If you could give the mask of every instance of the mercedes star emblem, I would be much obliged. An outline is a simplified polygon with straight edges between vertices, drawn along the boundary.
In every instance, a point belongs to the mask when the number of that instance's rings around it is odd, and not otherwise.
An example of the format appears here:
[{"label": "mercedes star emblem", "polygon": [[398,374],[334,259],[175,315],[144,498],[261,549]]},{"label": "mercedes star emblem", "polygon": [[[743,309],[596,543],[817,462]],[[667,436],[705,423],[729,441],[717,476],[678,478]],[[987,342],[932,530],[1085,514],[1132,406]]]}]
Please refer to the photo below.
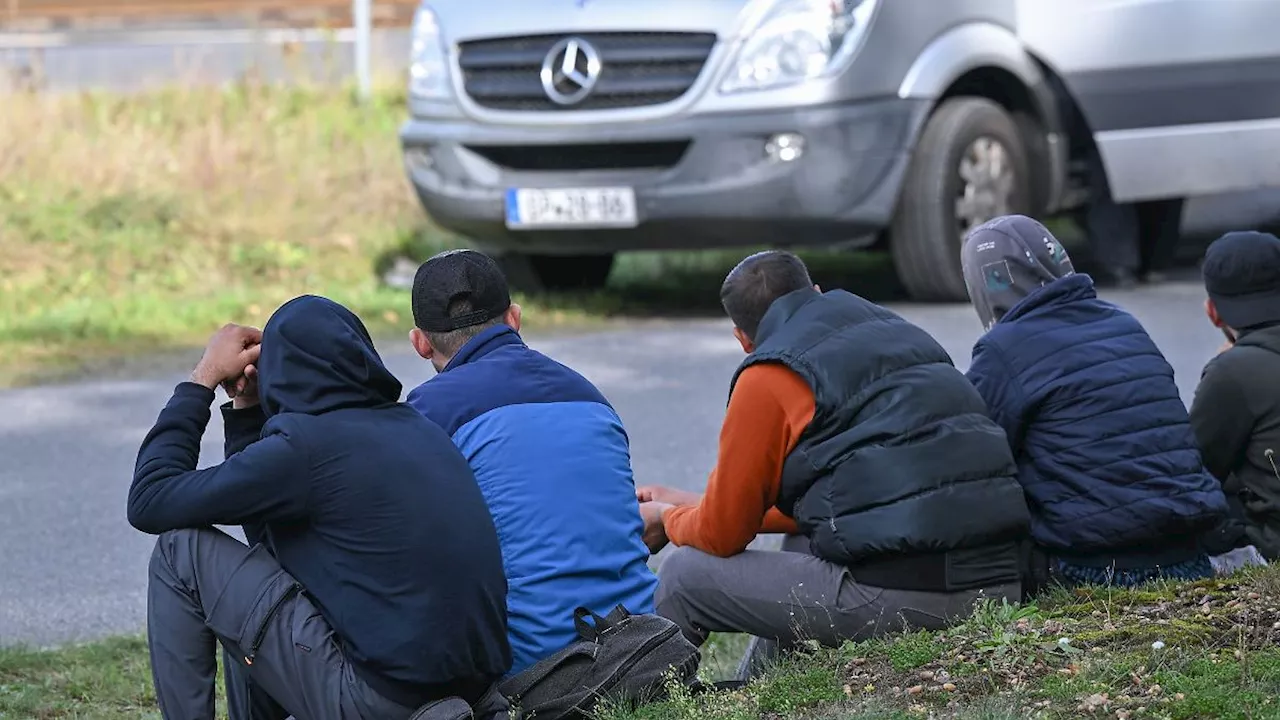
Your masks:
[{"label": "mercedes star emblem", "polygon": [[542,86],[548,98],[557,104],[564,106],[574,105],[586,98],[598,83],[602,68],[600,57],[596,49],[585,40],[571,37],[560,41],[553,46],[542,63],[540,77]]}]

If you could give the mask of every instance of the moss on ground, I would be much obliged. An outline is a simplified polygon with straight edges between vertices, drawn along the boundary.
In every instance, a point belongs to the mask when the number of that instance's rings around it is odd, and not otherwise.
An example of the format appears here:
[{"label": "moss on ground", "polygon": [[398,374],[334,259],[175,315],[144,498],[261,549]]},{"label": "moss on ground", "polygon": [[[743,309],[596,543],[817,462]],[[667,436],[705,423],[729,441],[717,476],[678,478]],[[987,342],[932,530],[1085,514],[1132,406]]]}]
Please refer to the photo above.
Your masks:
[{"label": "moss on ground", "polygon": [[1115,718],[1119,720],[1212,718],[1237,719],[1280,718],[1280,614],[1277,607],[1280,569],[1266,568],[1227,578],[1188,583],[1158,582],[1136,589],[1087,588],[1055,591],[1026,606],[984,601],[966,623],[941,633],[912,632],[831,649],[813,647],[780,663],[762,678],[738,692],[690,696],[678,693],[671,701],[633,711],[614,707],[605,713],[606,720],[723,718],[733,720],[797,717],[812,720],[859,720],[877,718]]}]

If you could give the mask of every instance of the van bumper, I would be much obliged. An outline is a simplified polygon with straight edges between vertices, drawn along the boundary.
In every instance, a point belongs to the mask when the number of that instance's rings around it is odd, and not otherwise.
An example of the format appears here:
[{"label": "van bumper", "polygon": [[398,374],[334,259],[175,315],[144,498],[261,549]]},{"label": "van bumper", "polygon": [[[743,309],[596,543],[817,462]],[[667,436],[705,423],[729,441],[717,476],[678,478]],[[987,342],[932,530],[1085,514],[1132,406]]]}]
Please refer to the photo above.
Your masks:
[{"label": "van bumper", "polygon": [[[764,112],[689,116],[663,121],[631,124],[543,127],[488,126],[457,120],[411,119],[400,132],[407,174],[425,209],[436,224],[498,250],[550,254],[588,254],[628,250],[727,247],[751,245],[779,246],[869,242],[891,221],[913,146],[931,106],[925,100],[890,98],[859,103]],[[507,228],[505,199],[508,188],[580,188],[622,186],[634,188],[638,225],[627,229],[515,230]],[[765,152],[770,137],[786,132],[803,137],[803,154],[784,162]]]}]

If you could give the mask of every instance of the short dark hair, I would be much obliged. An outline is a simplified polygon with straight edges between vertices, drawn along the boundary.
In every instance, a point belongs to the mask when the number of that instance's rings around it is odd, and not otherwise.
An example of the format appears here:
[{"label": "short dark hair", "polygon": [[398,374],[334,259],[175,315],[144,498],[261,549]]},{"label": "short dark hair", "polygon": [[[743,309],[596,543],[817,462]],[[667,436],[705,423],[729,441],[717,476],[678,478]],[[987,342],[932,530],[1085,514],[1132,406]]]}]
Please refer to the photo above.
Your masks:
[{"label": "short dark hair", "polygon": [[[434,351],[445,357],[451,357],[471,340],[487,329],[494,327],[504,322],[504,316],[498,316],[487,321],[463,327],[452,331],[440,332],[423,331],[431,345]],[[468,298],[461,298],[450,303],[448,307],[448,316],[452,318],[460,317],[474,311],[473,303]]]},{"label": "short dark hair", "polygon": [[793,253],[780,250],[772,250],[754,254],[741,261],[727,276],[720,291],[720,298],[725,311],[736,327],[744,332],[750,339],[754,340],[761,321],[774,301],[794,291],[813,287],[807,268],[801,259]]}]

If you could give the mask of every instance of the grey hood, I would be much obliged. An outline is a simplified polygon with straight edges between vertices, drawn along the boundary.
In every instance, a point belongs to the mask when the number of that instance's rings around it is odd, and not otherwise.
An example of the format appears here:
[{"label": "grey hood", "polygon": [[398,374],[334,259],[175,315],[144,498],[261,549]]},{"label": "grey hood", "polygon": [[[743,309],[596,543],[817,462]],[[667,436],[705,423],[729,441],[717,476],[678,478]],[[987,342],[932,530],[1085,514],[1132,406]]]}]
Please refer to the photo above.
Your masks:
[{"label": "grey hood", "polygon": [[1049,283],[1076,272],[1064,247],[1041,223],[1021,215],[1010,215],[994,219],[976,228],[969,234],[962,251],[962,268],[970,299],[985,329],[989,329],[1020,301]]}]

